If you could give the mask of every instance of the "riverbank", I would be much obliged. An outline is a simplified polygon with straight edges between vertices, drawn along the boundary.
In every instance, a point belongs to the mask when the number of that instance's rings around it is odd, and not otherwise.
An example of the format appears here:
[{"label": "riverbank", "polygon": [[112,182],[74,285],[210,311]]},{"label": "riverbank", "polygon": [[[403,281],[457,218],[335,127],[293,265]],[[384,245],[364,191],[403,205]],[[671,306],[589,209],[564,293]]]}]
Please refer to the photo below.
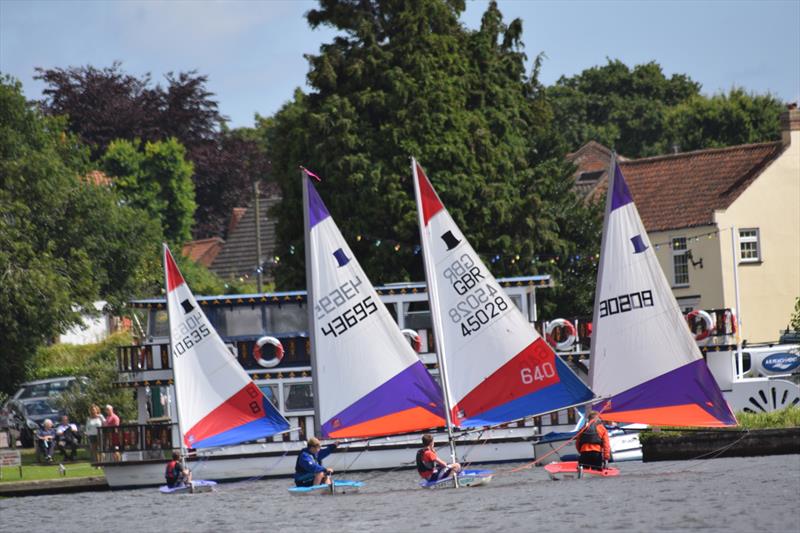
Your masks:
[{"label": "riverbank", "polygon": [[0,498],[5,497],[34,496],[57,494],[63,494],[83,492],[94,492],[111,490],[102,475],[98,477],[81,477],[33,480],[25,481],[17,481],[0,483]]},{"label": "riverbank", "polygon": [[732,430],[728,429],[674,432],[649,432],[640,436],[644,462],[697,459],[723,457],[745,457],[795,454],[800,453],[800,427],[786,428]]}]

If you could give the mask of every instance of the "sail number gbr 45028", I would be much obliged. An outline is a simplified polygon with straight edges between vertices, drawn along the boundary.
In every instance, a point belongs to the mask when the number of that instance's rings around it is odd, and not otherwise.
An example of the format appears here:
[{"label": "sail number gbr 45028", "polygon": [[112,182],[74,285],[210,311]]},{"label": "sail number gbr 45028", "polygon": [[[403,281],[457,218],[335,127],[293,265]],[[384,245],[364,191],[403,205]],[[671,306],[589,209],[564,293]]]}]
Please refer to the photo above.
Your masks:
[{"label": "sail number gbr 45028", "polygon": [[467,336],[477,332],[483,327],[509,309],[509,304],[499,289],[493,286],[480,271],[480,267],[476,263],[468,254],[463,254],[441,273],[457,294],[464,297],[458,301],[448,311],[448,315],[453,323],[460,325],[462,336]]}]

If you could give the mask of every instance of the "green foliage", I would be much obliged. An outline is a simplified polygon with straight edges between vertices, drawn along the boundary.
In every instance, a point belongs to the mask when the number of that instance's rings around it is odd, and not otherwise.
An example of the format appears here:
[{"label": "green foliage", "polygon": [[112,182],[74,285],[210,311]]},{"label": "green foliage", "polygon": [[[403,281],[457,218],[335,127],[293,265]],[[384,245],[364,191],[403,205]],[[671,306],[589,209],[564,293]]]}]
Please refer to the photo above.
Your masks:
[{"label": "green foliage", "polygon": [[58,399],[59,405],[65,409],[72,420],[82,424],[88,415],[89,408],[93,403],[101,406],[110,403],[122,420],[136,419],[136,407],[132,389],[118,388],[112,386],[117,379],[117,347],[131,344],[132,340],[129,334],[121,333],[112,336],[100,343],[89,345],[76,345],[60,344],[39,349],[32,362],[32,379],[43,379],[49,377],[68,375],[88,377],[88,382],[85,386],[68,389]]},{"label": "green foliage", "polygon": [[665,126],[661,141],[655,144],[655,152],[660,153],[668,153],[674,145],[684,151],[778,140],[780,139],[779,118],[784,106],[779,100],[770,95],[754,95],[737,88],[726,94],[715,95],[710,98],[696,95],[665,111]]},{"label": "green foliage", "polygon": [[795,331],[800,331],[800,297],[798,297],[795,304],[794,311],[790,319],[789,328]]},{"label": "green foliage", "polygon": [[[791,428],[800,427],[800,406],[790,406],[783,409],[764,413],[749,413],[740,411],[735,414],[739,425],[734,427],[715,429],[708,429],[708,431],[720,431],[760,429],[770,429]],[[640,441],[644,442],[651,439],[666,438],[687,433],[686,428],[669,426],[665,426],[656,431],[647,431],[640,433]]]},{"label": "green foliage", "polygon": [[185,159],[185,148],[173,137],[165,141],[147,142],[140,150],[139,143],[125,140],[116,140],[112,142],[99,162],[106,173],[115,177],[114,184],[124,199],[132,206],[147,211],[151,217],[160,222],[165,236],[169,242],[181,244],[191,239],[191,228],[196,207],[194,195],[194,185],[192,181],[193,165]]},{"label": "green foliage", "polygon": [[800,427],[800,406],[792,406],[783,409],[767,413],[752,413],[740,412],[736,414],[737,419],[741,428],[748,429],[759,429]]},{"label": "green foliage", "polygon": [[0,483],[24,481],[43,480],[70,478],[93,477],[104,478],[103,470],[94,469],[89,461],[89,454],[87,449],[79,448],[77,452],[78,461],[66,463],[63,476],[57,464],[42,465],[36,462],[36,448],[18,449],[21,456],[22,474],[20,478],[20,468],[15,466],[2,467],[2,477]]},{"label": "green foliage", "polygon": [[773,140],[779,138],[779,115],[783,105],[771,95],[751,95],[740,89],[733,89],[728,93],[708,97],[700,95],[700,85],[685,75],[675,74],[667,78],[658,63],[652,62],[630,68],[618,60],[609,60],[606,65],[589,68],[571,78],[563,77],[546,90],[554,106],[556,125],[572,151],[592,139],[614,149],[628,157],[643,157],[672,152],[674,145],[683,151]]},{"label": "green foliage", "polygon": [[89,183],[84,177],[89,169],[88,150],[71,135],[64,133],[62,120],[44,117],[25,100],[19,83],[5,77],[0,83],[0,365],[4,370],[0,389],[10,393],[26,376],[27,363],[38,347],[80,321],[80,312],[94,313],[92,301],[106,299],[115,306],[137,292],[145,250],[157,235],[157,227],[137,210],[121,205],[113,190]]},{"label": "green foliage", "polygon": [[[279,249],[295,248],[295,255],[284,254],[275,275],[279,288],[304,287],[302,216],[298,163],[306,164],[324,179],[317,189],[373,283],[423,279],[422,262],[414,250],[419,241],[409,158],[414,155],[426,171],[454,219],[486,261],[501,255],[489,267],[499,276],[558,271],[563,265],[546,262],[544,257],[567,257],[569,249],[582,249],[586,243],[568,242],[561,226],[576,200],[568,185],[570,168],[563,161],[563,151],[551,128],[551,114],[536,76],[525,73],[520,20],[506,24],[494,2],[488,6],[479,31],[468,31],[457,21],[464,3],[429,0],[402,2],[365,2],[325,0],[307,15],[312,28],[324,24],[337,28],[345,35],[322,47],[320,55],[310,57],[309,81],[315,91],[306,96],[299,92],[271,121],[261,120],[260,128],[272,155],[273,171],[285,199],[277,208]],[[374,245],[377,240],[400,241],[400,248]],[[356,235],[370,237],[357,242]]]}]

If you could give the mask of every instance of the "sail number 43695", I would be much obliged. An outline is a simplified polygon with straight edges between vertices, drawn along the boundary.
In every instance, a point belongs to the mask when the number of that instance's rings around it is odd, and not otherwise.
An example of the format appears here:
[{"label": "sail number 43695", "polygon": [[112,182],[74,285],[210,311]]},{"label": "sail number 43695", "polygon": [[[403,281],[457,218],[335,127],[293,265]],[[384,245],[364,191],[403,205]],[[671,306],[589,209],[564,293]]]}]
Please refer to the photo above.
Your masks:
[{"label": "sail number 43695", "polygon": [[555,370],[553,366],[550,362],[544,362],[532,368],[522,368],[520,371],[520,375],[522,383],[527,385],[539,381],[551,378],[555,376]]}]

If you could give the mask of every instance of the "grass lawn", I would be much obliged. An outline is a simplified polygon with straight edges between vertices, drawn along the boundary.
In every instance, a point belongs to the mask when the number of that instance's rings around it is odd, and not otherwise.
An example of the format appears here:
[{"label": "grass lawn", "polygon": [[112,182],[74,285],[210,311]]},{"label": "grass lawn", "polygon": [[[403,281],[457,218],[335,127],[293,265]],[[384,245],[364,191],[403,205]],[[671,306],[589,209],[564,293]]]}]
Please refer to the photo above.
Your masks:
[{"label": "grass lawn", "polygon": [[[47,465],[36,462],[35,450],[32,448],[20,449],[22,466],[22,477],[20,477],[19,467],[15,466],[2,467],[2,479],[0,483],[9,482],[67,478],[73,477],[104,477],[103,469],[94,469],[89,461],[89,455],[87,449],[79,449],[76,462],[68,461],[62,463],[60,453],[56,452],[54,456],[54,463]],[[65,475],[61,475],[59,468],[59,463],[64,465],[66,470]]]}]

